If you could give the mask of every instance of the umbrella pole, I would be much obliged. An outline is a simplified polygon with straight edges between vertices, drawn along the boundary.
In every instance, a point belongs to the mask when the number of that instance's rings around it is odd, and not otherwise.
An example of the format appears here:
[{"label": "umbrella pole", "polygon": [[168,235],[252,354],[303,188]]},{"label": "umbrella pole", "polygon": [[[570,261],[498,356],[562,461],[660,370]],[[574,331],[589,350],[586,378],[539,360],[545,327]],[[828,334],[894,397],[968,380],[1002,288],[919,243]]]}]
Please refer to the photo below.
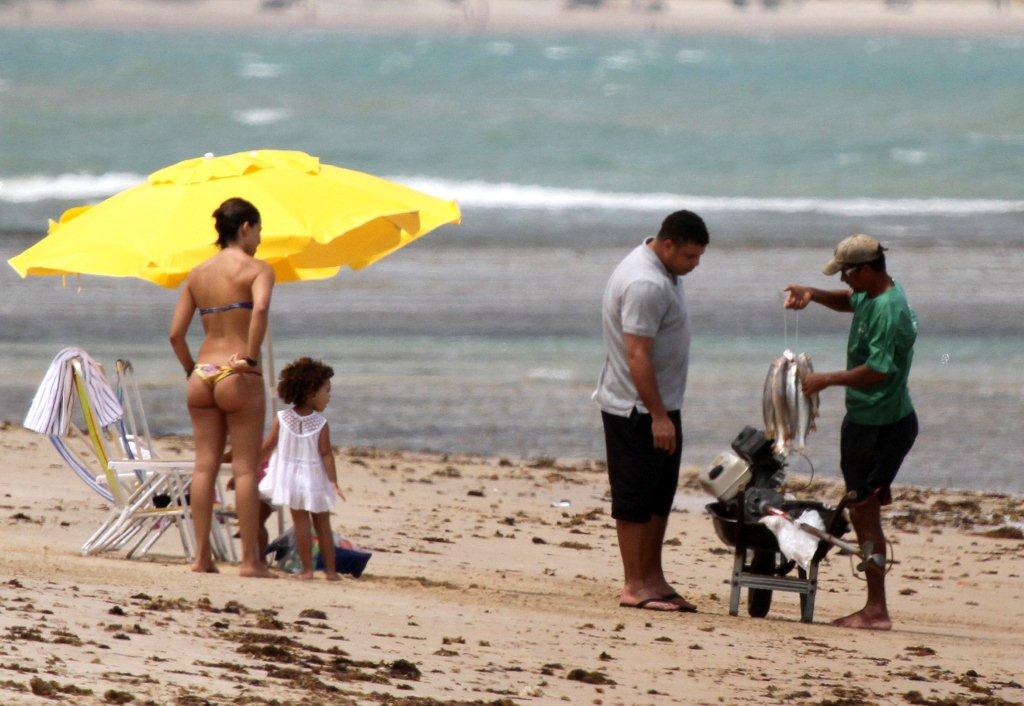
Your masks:
[{"label": "umbrella pole", "polygon": [[272,419],[277,411],[277,403],[275,369],[271,330],[268,317],[268,322],[264,345],[265,351],[263,369],[266,393],[269,399],[268,411],[270,412],[269,418]]},{"label": "umbrella pole", "polygon": [[[267,396],[269,400],[268,410],[271,420],[277,411],[277,403],[275,369],[270,321],[268,316],[267,329],[264,342],[265,354],[263,361],[263,376]],[[284,526],[285,522],[283,508],[278,508],[276,513],[277,517],[278,536],[284,533]]]}]

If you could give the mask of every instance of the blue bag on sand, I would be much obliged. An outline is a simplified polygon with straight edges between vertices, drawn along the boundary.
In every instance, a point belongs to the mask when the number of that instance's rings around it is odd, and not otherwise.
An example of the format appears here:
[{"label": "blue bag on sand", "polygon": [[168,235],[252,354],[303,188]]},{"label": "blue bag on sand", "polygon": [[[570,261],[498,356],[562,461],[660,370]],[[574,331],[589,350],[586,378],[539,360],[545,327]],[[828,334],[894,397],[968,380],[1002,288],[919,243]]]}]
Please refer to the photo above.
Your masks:
[{"label": "blue bag on sand", "polygon": [[[372,553],[358,550],[335,547],[335,564],[337,573],[350,574],[356,578],[360,577],[372,555]],[[322,555],[317,554],[314,566],[316,570],[324,570],[324,561]]]},{"label": "blue bag on sand", "polygon": [[[277,567],[292,573],[301,572],[301,563],[299,559],[295,543],[294,528],[290,528],[267,546],[266,554],[272,554]],[[373,553],[351,548],[344,548],[336,545],[335,550],[336,572],[349,574],[359,579]],[[314,570],[324,570],[323,560],[319,550],[318,543],[314,538],[313,545],[313,552]],[[348,541],[335,534],[335,544],[352,544]]]}]

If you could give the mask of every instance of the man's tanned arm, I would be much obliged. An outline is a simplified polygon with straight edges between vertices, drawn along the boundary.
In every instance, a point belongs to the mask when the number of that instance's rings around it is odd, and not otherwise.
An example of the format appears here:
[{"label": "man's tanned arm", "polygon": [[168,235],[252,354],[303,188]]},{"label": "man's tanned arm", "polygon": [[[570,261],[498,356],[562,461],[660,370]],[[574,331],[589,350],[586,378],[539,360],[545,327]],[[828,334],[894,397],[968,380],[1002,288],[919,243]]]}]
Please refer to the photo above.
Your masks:
[{"label": "man's tanned arm", "polygon": [[806,376],[803,382],[803,392],[808,395],[814,394],[832,386],[841,386],[858,388],[872,385],[881,382],[887,378],[887,374],[876,371],[865,364],[847,370],[823,373],[812,373]]},{"label": "man's tanned arm", "polygon": [[654,446],[671,454],[675,451],[676,441],[676,427],[668,416],[658,389],[651,354],[654,338],[624,333],[626,348],[626,358],[632,380],[644,405],[652,417],[652,430]]},{"label": "man's tanned arm", "polygon": [[799,285],[790,285],[782,290],[788,294],[784,307],[790,309],[803,309],[811,302],[817,303],[839,312],[853,312],[853,307],[850,301],[852,292],[846,289],[840,290],[825,290]]}]

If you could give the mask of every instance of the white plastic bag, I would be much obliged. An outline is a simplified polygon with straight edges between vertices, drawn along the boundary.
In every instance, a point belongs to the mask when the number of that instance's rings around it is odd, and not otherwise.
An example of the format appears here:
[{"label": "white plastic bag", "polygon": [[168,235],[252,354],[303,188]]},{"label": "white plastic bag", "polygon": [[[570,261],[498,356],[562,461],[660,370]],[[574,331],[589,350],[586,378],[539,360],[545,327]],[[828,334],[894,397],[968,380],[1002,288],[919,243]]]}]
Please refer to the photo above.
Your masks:
[{"label": "white plastic bag", "polygon": [[[799,566],[807,571],[818,546],[819,541],[817,537],[801,529],[793,522],[783,517],[775,515],[767,515],[758,521],[767,526],[776,536],[780,550],[787,559],[796,561]],[[823,531],[825,527],[820,515],[815,509],[805,511],[796,519]]]}]

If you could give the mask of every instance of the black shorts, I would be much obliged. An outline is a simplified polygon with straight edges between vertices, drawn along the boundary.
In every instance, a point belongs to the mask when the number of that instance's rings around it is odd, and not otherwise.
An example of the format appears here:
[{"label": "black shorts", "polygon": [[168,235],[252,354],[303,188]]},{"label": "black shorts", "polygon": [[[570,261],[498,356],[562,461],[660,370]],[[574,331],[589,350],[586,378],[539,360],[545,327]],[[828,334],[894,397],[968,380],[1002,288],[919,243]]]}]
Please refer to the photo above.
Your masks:
[{"label": "black shorts", "polygon": [[677,487],[681,457],[682,441],[680,411],[672,411],[668,413],[676,429],[676,449],[672,455],[654,447],[652,431],[652,418],[650,414],[642,414],[635,409],[629,418],[602,412],[607,452],[607,462],[612,498],[612,518],[623,521],[645,523],[654,515],[667,517],[671,509]]},{"label": "black shorts", "polygon": [[918,433],[918,422],[916,413],[912,412],[905,417],[888,425],[864,425],[844,419],[841,429],[841,467],[847,489],[856,492],[859,500],[865,499],[875,492],[878,496],[881,505],[892,503],[890,487],[905,457],[912,447]]}]

